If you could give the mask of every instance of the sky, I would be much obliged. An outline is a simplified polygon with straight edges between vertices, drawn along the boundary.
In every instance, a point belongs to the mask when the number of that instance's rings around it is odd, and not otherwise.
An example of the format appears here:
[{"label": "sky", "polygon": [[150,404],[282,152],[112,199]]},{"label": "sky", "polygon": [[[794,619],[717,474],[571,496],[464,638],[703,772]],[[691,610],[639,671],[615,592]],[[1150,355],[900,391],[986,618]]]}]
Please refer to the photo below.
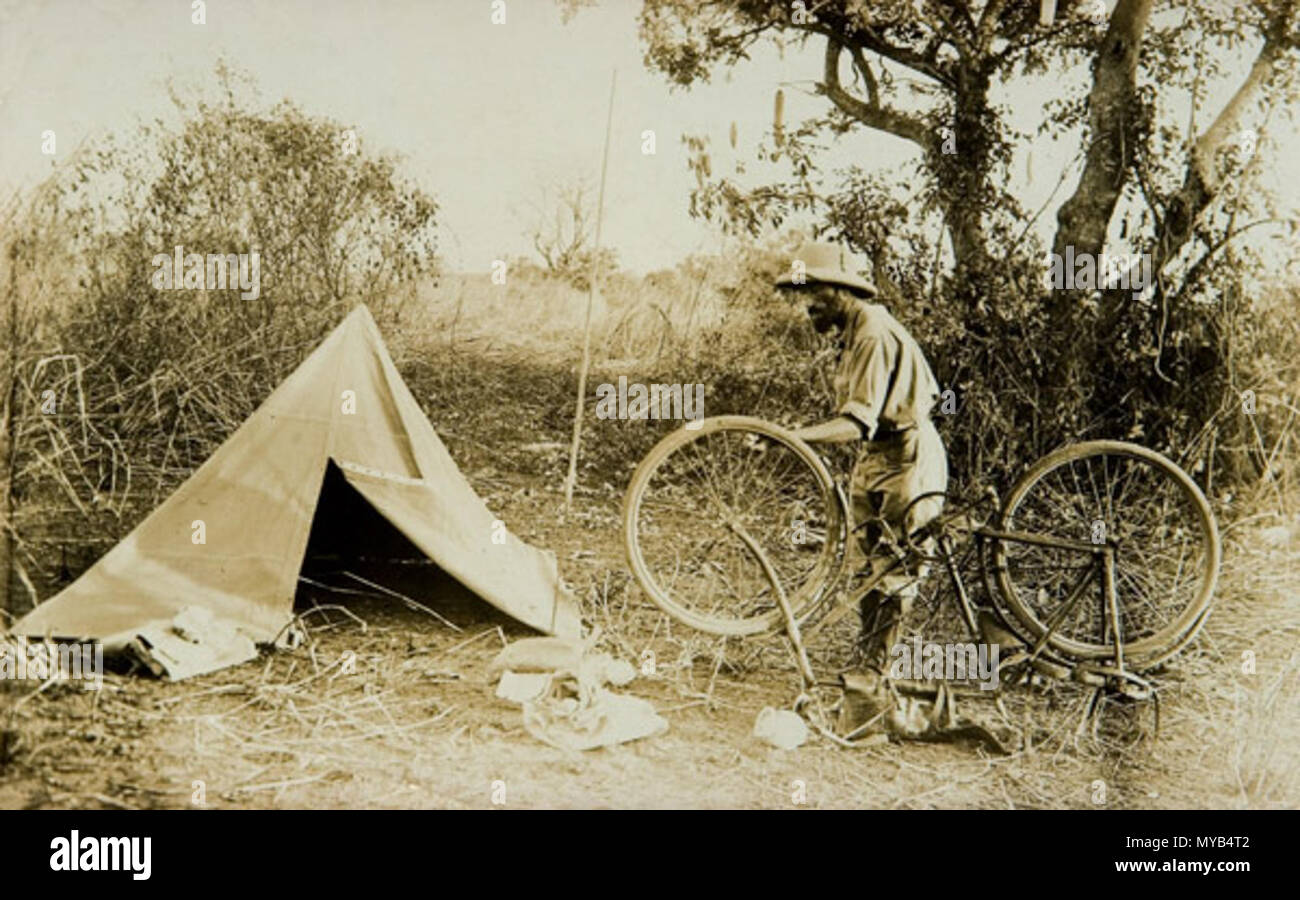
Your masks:
[{"label": "sky", "polygon": [[[364,146],[401,155],[402,173],[433,194],[440,206],[439,251],[451,271],[487,271],[495,259],[531,253],[528,230],[541,187],[581,178],[594,186],[598,179],[612,71],[617,74],[602,241],[635,273],[671,266],[691,252],[722,249],[717,230],[688,216],[689,193],[695,183],[680,136],[687,133],[711,137],[715,175],[751,153],[771,124],[774,93],[784,86],[787,122],[822,111],[826,102],[809,92],[820,71],[821,46],[779,55],[772,48],[688,91],[672,90],[663,77],[645,69],[636,24],[637,0],[604,0],[565,23],[553,0],[505,0],[506,24],[492,24],[493,0],[310,0],[208,0],[205,25],[194,25],[190,3],[181,0],[0,0],[0,186],[8,191],[37,184],[56,162],[88,139],[172,113],[166,84],[210,91],[218,58],[251,75],[268,104],[287,96],[311,114],[325,115],[356,128]],[[1032,165],[1016,163],[1029,208],[1044,200],[1077,144],[1042,140],[1034,144]],[[911,155],[909,145],[875,131],[843,137],[824,158],[828,165],[899,162]],[[1037,86],[1009,97],[1025,128],[1037,122],[1045,97]],[[57,134],[54,158],[40,153],[41,134],[49,128]],[[655,132],[655,154],[642,153],[645,131]],[[738,150],[727,145],[732,121],[736,124]]]}]

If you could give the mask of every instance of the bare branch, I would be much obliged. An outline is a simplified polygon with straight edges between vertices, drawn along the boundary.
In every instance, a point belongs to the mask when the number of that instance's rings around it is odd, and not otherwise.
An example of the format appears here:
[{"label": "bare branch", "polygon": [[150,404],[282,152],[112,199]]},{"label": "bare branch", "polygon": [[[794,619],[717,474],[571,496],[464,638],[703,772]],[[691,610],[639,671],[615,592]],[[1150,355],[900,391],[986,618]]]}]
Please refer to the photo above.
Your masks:
[{"label": "bare branch", "polygon": [[880,107],[880,101],[878,84],[869,64],[859,47],[849,47],[855,68],[859,71],[862,76],[868,92],[869,102],[876,107]]},{"label": "bare branch", "polygon": [[836,37],[828,37],[825,57],[824,80],[821,89],[837,108],[866,125],[911,141],[924,149],[929,147],[933,138],[923,119],[880,105],[878,91],[874,90],[869,81],[868,92],[874,95],[871,102],[866,102],[850,94],[842,88],[839,76],[839,61],[843,45]]},{"label": "bare branch", "polygon": [[1288,0],[1265,31],[1265,40],[1246,78],[1234,93],[1208,128],[1194,143],[1191,164],[1204,187],[1211,194],[1217,191],[1220,185],[1220,175],[1214,164],[1215,154],[1244,128],[1246,116],[1252,106],[1257,104],[1266,92],[1266,87],[1284,53],[1295,45],[1290,32],[1296,9],[1295,0]]},{"label": "bare branch", "polygon": [[1194,143],[1182,185],[1170,201],[1163,227],[1158,232],[1155,266],[1158,271],[1170,260],[1174,259],[1196,230],[1198,218],[1211,203],[1221,186],[1221,177],[1215,162],[1217,155],[1241,131],[1252,108],[1267,100],[1269,84],[1286,54],[1297,46],[1293,30],[1297,10],[1297,0],[1285,0],[1264,29],[1264,41],[1248,75],[1206,130]]}]

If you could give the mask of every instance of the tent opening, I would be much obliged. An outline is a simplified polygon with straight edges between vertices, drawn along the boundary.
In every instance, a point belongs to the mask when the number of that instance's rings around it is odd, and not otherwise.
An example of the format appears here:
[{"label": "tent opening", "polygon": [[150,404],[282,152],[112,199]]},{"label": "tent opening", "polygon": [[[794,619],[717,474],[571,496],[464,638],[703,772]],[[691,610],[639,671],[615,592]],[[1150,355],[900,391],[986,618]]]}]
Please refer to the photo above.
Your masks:
[{"label": "tent opening", "polygon": [[[297,586],[294,608],[300,612],[314,605],[338,604],[374,610],[399,610],[409,606],[402,597],[429,608],[461,628],[478,622],[514,626],[514,621],[478,597],[429,558],[370,504],[347,480],[340,467],[330,460],[326,467]],[[428,619],[438,627],[445,627],[430,615]]]}]

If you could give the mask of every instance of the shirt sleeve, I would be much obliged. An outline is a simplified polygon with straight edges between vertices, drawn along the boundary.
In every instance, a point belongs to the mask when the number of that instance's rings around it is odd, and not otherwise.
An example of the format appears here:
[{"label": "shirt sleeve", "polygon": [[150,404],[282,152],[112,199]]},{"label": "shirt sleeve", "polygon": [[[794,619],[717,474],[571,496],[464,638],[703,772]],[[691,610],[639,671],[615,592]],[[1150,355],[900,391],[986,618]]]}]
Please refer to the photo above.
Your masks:
[{"label": "shirt sleeve", "polygon": [[852,418],[860,424],[867,439],[871,439],[875,433],[887,398],[891,374],[897,353],[887,336],[867,334],[855,341],[851,347],[846,348],[842,371],[845,387],[845,398],[838,411],[842,415]]}]

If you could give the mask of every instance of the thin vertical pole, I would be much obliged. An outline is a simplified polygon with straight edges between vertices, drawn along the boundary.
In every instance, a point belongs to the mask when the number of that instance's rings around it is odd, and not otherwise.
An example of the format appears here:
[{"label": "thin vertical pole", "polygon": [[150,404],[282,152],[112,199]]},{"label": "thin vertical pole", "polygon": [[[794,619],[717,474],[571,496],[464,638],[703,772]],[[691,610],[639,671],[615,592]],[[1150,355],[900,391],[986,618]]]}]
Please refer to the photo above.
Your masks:
[{"label": "thin vertical pole", "polygon": [[[17,277],[18,261],[15,256],[11,261],[8,300],[9,339],[7,380],[3,428],[0,434],[0,452],[4,458],[0,462],[4,466],[2,491],[0,498],[0,579],[0,613],[9,614],[10,622],[17,608],[10,590],[14,573],[17,545],[14,521],[14,474],[16,469],[18,448],[15,427],[17,420],[19,348],[19,315]],[[0,631],[8,627],[5,619],[0,616]],[[30,602],[35,603],[37,598],[32,597]]]},{"label": "thin vertical pole", "polygon": [[597,288],[597,271],[599,267],[604,203],[617,71],[615,68],[612,73],[604,146],[599,187],[594,242],[589,279],[589,287],[583,337],[583,350],[575,406],[575,411],[567,477],[565,483],[565,511],[570,508],[577,477],[577,462],[579,453],[584,409],[586,384],[590,362],[590,339],[593,310]]}]

